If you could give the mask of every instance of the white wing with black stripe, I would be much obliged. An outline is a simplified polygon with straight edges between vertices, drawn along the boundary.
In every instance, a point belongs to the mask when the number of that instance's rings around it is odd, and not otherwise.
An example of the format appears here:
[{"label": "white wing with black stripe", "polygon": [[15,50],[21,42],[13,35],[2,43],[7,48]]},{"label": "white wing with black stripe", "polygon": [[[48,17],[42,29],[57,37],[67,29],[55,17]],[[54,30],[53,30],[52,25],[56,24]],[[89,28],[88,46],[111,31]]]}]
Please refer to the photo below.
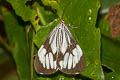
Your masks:
[{"label": "white wing with black stripe", "polygon": [[35,69],[37,73],[42,74],[48,75],[54,73],[58,70],[59,70],[67,74],[78,74],[83,71],[84,71],[85,67],[85,59],[82,51],[80,47],[77,43],[76,41],[67,27],[64,23],[62,19],[61,23],[56,26],[50,34],[44,43],[40,48],[38,51],[38,53],[35,59]]}]

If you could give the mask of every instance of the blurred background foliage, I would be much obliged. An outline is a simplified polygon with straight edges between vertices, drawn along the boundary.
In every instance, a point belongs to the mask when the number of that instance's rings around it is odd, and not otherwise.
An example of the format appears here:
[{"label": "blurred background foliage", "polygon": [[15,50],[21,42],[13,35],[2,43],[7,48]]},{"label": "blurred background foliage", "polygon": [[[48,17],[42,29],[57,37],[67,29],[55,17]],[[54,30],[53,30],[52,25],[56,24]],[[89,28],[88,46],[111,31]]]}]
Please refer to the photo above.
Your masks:
[{"label": "blurred background foliage", "polygon": [[[0,80],[76,80],[120,80],[120,37],[119,35],[113,39],[112,36],[109,22],[105,18],[106,14],[107,14],[110,7],[114,4],[119,4],[120,2],[119,0],[100,0],[102,1],[96,0],[0,0]],[[86,61],[86,67],[85,71],[78,75],[69,76],[59,72],[49,76],[44,76],[40,75],[35,72],[33,64],[34,62],[34,56],[36,55],[37,51],[40,46],[44,41],[52,29],[60,22],[59,18],[63,18],[65,20],[65,24],[71,24],[78,27],[78,29],[70,29],[78,42],[80,45],[85,55]]]}]

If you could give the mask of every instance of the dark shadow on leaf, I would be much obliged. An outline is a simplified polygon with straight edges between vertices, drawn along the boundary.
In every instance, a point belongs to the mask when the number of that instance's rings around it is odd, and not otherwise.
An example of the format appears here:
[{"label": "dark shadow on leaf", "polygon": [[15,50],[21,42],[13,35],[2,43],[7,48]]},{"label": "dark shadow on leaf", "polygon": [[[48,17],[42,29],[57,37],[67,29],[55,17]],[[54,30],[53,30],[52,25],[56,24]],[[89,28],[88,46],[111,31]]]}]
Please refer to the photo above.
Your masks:
[{"label": "dark shadow on leaf", "polygon": [[102,67],[104,72],[108,73],[112,72],[112,70],[103,65]]}]

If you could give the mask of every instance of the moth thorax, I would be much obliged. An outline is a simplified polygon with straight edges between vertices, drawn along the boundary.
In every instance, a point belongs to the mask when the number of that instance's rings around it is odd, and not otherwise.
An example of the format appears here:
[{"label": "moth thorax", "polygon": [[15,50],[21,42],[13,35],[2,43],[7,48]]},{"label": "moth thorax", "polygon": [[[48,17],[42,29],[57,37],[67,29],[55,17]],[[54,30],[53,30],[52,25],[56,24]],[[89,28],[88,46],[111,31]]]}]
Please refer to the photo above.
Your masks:
[{"label": "moth thorax", "polygon": [[61,47],[63,40],[63,36],[62,29],[59,30],[58,40],[59,48]]}]

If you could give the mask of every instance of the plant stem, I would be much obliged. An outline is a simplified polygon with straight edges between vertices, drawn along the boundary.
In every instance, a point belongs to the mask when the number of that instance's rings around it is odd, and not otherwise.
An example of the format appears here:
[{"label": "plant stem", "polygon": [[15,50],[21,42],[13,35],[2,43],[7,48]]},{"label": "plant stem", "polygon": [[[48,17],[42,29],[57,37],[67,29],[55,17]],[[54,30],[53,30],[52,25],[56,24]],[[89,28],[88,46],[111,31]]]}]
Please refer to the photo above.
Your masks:
[{"label": "plant stem", "polygon": [[31,73],[30,71],[31,75],[31,80],[33,79],[33,60],[34,48],[33,38],[35,33],[34,34],[34,30],[33,32],[32,43],[31,56],[31,60],[30,67],[31,65],[30,69]]}]

